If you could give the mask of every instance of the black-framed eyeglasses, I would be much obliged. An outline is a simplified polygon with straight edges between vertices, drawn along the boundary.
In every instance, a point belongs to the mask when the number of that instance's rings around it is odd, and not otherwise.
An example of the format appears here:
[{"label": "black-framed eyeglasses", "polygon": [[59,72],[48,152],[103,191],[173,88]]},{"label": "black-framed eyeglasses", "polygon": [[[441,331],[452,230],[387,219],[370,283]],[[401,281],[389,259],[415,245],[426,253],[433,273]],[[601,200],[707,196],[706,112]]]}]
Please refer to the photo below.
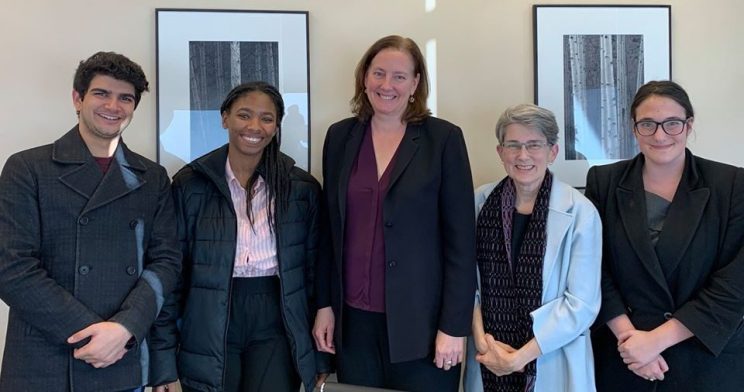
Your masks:
[{"label": "black-framed eyeglasses", "polygon": [[501,145],[507,151],[515,154],[521,152],[523,147],[527,149],[528,153],[534,153],[540,151],[551,144],[545,141],[534,140],[523,143],[519,142],[506,142]]},{"label": "black-framed eyeglasses", "polygon": [[659,122],[651,120],[643,120],[635,122],[634,127],[635,131],[640,135],[645,136],[650,136],[654,135],[660,126],[665,133],[671,136],[680,135],[684,130],[685,126],[691,118],[689,117],[685,119],[670,119]]}]

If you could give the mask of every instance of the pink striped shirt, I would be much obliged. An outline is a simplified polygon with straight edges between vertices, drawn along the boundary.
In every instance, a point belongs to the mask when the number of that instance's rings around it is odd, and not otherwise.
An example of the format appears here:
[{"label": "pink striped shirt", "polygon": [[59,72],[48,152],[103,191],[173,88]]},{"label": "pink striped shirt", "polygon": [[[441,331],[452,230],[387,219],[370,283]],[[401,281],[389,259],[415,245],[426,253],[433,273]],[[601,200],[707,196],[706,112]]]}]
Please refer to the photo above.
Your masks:
[{"label": "pink striped shirt", "polygon": [[227,159],[225,170],[233,204],[237,217],[237,233],[235,259],[232,277],[259,277],[277,275],[278,262],[275,237],[270,229],[267,202],[266,204],[267,193],[265,181],[259,175],[254,186],[254,196],[252,200],[252,209],[254,221],[253,227],[251,227],[247,213],[247,192],[235,176]]}]

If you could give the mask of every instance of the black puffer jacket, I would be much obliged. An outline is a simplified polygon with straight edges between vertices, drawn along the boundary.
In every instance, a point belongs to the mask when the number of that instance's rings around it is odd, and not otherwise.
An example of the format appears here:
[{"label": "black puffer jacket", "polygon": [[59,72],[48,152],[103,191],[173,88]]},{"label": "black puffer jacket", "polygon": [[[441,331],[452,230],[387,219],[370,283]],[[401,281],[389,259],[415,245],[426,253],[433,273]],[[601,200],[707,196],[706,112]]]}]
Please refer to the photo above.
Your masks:
[{"label": "black puffer jacket", "polygon": [[[183,385],[202,391],[217,392],[222,390],[225,364],[226,338],[229,317],[230,289],[236,245],[236,216],[225,175],[225,165],[228,149],[226,145],[196,160],[179,171],[174,178],[173,189],[179,226],[179,236],[184,254],[182,283],[180,288],[169,300],[152,331],[151,344],[151,385],[160,385],[176,379],[176,350],[177,354],[177,376]],[[283,319],[295,363],[306,390],[313,390],[316,372],[328,370],[325,361],[316,361],[315,355],[326,359],[314,349],[311,334],[312,323],[314,266],[319,242],[321,214],[319,210],[321,199],[319,183],[306,172],[294,166],[294,160],[281,153],[280,168],[290,179],[288,210],[284,213],[277,208],[276,229]]]}]

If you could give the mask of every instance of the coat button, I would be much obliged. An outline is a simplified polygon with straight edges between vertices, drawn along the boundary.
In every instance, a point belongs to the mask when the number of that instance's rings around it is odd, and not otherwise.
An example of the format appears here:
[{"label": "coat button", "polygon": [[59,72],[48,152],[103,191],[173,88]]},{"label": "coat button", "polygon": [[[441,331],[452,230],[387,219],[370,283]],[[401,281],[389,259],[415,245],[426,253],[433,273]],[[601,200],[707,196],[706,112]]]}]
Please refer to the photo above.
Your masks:
[{"label": "coat button", "polygon": [[397,263],[396,261],[390,261],[389,263],[389,267],[394,268],[392,267],[396,267]]},{"label": "coat button", "polygon": [[135,274],[137,271],[136,267],[132,266],[128,266],[126,269],[127,274],[131,276]]},{"label": "coat button", "polygon": [[89,222],[89,218],[86,216],[82,216],[84,217],[79,218],[79,224],[82,225],[87,225]]},{"label": "coat button", "polygon": [[138,223],[139,223],[137,219],[130,221],[129,225],[130,229],[134,230],[138,225]]},{"label": "coat button", "polygon": [[84,266],[80,266],[78,272],[82,275],[87,275],[90,271],[90,267],[86,265],[82,265]]},{"label": "coat button", "polygon": [[673,318],[673,314],[670,312],[665,312],[663,315],[666,320],[669,320]]},{"label": "coat button", "polygon": [[393,223],[391,221],[387,221],[386,223],[385,221],[385,227],[389,227],[388,228],[393,226]]}]

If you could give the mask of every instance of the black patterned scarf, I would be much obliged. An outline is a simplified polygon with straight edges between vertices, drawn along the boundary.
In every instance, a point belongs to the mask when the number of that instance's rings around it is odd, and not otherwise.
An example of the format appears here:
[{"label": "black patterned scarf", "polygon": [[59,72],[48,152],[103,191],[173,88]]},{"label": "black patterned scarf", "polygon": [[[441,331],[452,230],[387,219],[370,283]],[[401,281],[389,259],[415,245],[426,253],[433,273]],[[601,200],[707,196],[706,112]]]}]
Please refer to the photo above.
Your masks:
[{"label": "black patterned scarf", "polygon": [[[500,182],[488,197],[478,216],[477,225],[477,257],[481,280],[481,305],[485,331],[493,335],[495,339],[518,349],[534,337],[530,312],[542,305],[542,271],[547,239],[546,227],[552,178],[552,173],[547,172],[538,192],[531,218],[525,231],[517,260],[512,260],[511,250],[513,213],[515,209],[516,193],[512,179],[508,177]],[[483,384],[486,391],[497,392],[524,392],[533,386],[536,375],[536,361],[532,361],[525,368],[525,372],[499,377],[482,367]]]}]

